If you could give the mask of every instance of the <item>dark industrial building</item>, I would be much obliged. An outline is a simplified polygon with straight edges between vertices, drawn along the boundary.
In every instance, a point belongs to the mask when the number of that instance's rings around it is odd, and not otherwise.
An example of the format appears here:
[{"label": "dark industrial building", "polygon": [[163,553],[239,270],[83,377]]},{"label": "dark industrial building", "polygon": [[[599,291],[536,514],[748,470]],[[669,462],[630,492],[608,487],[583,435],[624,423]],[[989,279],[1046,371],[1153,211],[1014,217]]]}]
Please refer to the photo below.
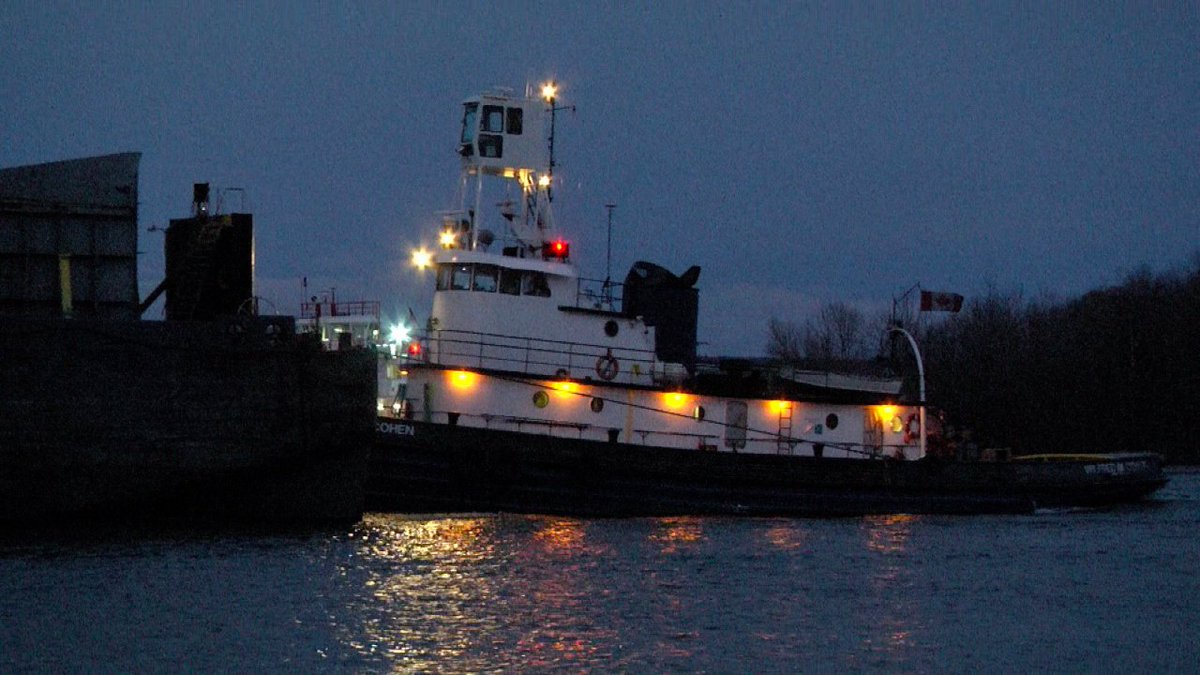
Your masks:
[{"label": "dark industrial building", "polygon": [[137,240],[137,178],[140,153],[123,153],[103,156],[0,169],[0,315],[36,318],[65,317],[115,319],[133,319],[138,317]]}]

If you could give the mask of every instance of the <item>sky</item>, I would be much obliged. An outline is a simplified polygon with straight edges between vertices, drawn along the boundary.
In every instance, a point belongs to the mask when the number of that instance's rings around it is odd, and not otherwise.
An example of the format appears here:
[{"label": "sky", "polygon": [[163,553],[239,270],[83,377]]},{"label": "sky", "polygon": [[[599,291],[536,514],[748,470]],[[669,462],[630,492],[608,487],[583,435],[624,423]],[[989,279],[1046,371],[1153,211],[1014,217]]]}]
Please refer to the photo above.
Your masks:
[{"label": "sky", "polygon": [[613,202],[613,277],[643,259],[679,272],[700,264],[700,353],[750,356],[764,354],[770,317],[801,323],[830,301],[877,313],[912,286],[973,296],[993,289],[1066,300],[1144,269],[1163,271],[1193,266],[1200,253],[1200,6],[1194,2],[919,3],[915,2],[301,2],[60,2],[9,0],[0,4],[0,167],[128,151],[141,151],[139,283],[145,296],[163,277],[161,226],[190,213],[192,183],[204,181],[225,192],[224,210],[255,213],[258,293],[279,313],[297,313],[306,276],[310,290],[335,289],[339,300],[380,299],[386,318],[428,314],[432,279],[409,266],[410,250],[433,241],[439,211],[454,207],[460,162],[455,152],[463,100],[488,89],[558,81],[561,102],[576,108],[558,116],[555,215],[585,276],[604,277],[606,209]]}]

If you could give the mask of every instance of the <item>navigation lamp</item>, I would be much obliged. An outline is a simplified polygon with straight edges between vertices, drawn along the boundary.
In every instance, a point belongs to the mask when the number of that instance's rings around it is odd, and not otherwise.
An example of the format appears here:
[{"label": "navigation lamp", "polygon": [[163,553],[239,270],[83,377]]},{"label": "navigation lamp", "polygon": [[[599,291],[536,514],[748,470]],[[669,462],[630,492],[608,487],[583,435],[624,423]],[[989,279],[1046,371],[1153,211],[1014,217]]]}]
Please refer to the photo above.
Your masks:
[{"label": "navigation lamp", "polygon": [[551,179],[549,175],[544,174],[539,177],[538,182],[539,186],[543,188],[548,188],[551,183]]},{"label": "navigation lamp", "polygon": [[432,262],[432,254],[423,248],[412,251],[412,264],[419,269],[423,270],[431,266]]},{"label": "navigation lamp", "polygon": [[415,341],[410,343],[406,351],[408,356],[411,358],[418,359],[422,356],[422,345],[418,342]]},{"label": "navigation lamp", "polygon": [[409,338],[409,332],[406,326],[402,324],[396,324],[391,327],[389,335],[391,343],[401,343],[407,341]]},{"label": "navigation lamp", "polygon": [[544,99],[549,102],[554,100],[556,96],[557,88],[554,82],[552,81],[544,84],[541,92]]},{"label": "navigation lamp", "polygon": [[544,245],[545,255],[546,259],[554,258],[560,260],[566,260],[569,256],[570,247],[569,243],[562,240],[557,240],[552,242],[548,242]]},{"label": "navigation lamp", "polygon": [[450,230],[443,230],[439,236],[439,243],[442,248],[447,249],[454,248],[457,240],[457,234]]}]

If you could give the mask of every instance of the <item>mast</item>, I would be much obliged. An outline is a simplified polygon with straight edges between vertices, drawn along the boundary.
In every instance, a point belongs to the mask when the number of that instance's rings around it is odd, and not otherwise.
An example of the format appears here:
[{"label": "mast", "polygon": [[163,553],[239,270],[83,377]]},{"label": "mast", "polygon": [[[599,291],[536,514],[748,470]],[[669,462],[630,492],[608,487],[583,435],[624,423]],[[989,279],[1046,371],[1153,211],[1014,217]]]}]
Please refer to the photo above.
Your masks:
[{"label": "mast", "polygon": [[556,105],[557,85],[553,80],[542,87],[542,95],[547,104],[550,115],[550,129],[548,143],[549,147],[548,182],[546,187],[547,201],[552,203],[553,199],[552,189],[554,169],[556,165],[554,149],[556,121],[556,114],[558,110],[575,110],[575,106],[560,106]]}]

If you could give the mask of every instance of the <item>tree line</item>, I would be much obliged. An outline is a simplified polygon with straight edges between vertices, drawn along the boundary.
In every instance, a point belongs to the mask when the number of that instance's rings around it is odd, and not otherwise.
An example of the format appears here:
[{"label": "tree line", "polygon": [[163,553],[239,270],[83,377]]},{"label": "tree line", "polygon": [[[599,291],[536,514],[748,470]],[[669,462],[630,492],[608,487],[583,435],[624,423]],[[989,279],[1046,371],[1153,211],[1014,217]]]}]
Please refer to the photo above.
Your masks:
[{"label": "tree line", "polygon": [[[1190,271],[1159,273],[1139,271],[1117,286],[1095,290],[1068,301],[1028,300],[1020,293],[991,289],[978,298],[968,298],[961,313],[931,322],[903,322],[921,346],[926,375],[927,400],[955,427],[969,429],[983,447],[1008,447],[1018,454],[1153,451],[1176,463],[1200,463],[1200,256],[1195,256]],[[843,303],[834,303],[801,326],[773,318],[768,328],[768,353],[784,361],[837,361],[871,356],[903,376],[915,400],[915,360],[906,344],[881,339],[892,317],[868,319]]]}]

